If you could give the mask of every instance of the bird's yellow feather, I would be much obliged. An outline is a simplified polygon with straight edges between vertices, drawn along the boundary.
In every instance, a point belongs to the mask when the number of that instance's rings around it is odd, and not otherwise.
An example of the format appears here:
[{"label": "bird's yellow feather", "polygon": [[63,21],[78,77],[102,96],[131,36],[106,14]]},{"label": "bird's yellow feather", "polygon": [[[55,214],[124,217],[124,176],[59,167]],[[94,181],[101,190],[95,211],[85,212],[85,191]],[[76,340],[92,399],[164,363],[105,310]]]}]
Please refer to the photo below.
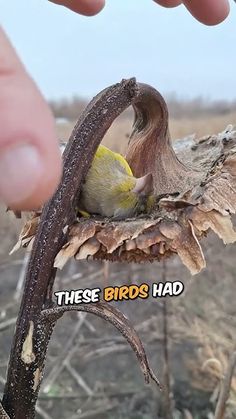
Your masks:
[{"label": "bird's yellow feather", "polygon": [[[78,207],[82,210],[92,214],[99,214],[103,216],[112,217],[119,219],[135,216],[142,212],[146,212],[150,210],[152,200],[150,190],[150,178],[140,178],[142,186],[139,192],[137,187],[139,179],[134,177],[131,169],[123,156],[108,149],[107,147],[100,145],[97,150],[92,163],[85,180],[82,191]],[[146,185],[149,188],[146,188],[149,192],[145,194]]]}]

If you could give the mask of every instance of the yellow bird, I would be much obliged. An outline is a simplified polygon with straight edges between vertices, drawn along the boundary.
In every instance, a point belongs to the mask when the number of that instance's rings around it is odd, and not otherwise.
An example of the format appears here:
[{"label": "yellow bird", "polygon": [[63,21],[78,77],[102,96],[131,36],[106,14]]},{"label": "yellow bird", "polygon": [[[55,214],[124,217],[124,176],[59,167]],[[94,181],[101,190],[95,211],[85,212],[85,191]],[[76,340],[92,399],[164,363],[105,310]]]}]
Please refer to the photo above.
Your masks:
[{"label": "yellow bird", "polygon": [[136,216],[140,214],[149,212],[153,206],[154,202],[154,198],[152,194],[153,190],[153,181],[152,174],[150,173],[140,178],[135,178],[132,173],[131,169],[123,156],[114,152],[101,144],[97,150],[83,185],[78,205],[79,210],[85,211],[91,214],[98,214],[102,216],[111,217],[118,220]]}]

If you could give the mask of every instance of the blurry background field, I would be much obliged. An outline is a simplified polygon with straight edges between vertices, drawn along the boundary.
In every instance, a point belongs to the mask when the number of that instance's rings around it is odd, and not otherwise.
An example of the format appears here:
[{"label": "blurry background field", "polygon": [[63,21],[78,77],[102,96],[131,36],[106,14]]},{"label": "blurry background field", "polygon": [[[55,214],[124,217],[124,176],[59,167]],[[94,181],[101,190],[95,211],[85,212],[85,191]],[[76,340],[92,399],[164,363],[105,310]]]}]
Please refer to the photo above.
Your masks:
[{"label": "blurry background field", "polygon": [[[225,100],[208,102],[201,98],[198,98],[184,102],[174,97],[164,97],[167,102],[170,116],[170,121],[169,125],[171,137],[173,141],[195,133],[197,138],[210,134],[215,134],[222,131],[229,124],[235,124],[236,118],[236,101],[227,101]],[[78,115],[86,105],[86,101],[76,97],[71,100],[65,99],[50,102],[53,111],[57,122],[57,135],[60,140],[67,140],[75,124]],[[105,145],[120,153],[125,153],[128,137],[132,130],[133,114],[131,107],[125,112],[115,121],[106,135],[103,141]]]},{"label": "blurry background field", "polygon": [[[164,396],[153,386],[146,386],[133,353],[122,337],[109,325],[91,315],[70,313],[58,323],[50,345],[44,380],[41,389],[37,411],[38,418],[99,419],[168,419]],[[185,285],[185,293],[179,297],[167,299],[171,391],[173,419],[212,419],[218,394],[220,381],[227,366],[229,356],[235,346],[236,316],[235,298],[236,288],[235,245],[225,247],[212,233],[204,242],[203,246],[207,261],[207,268],[199,275],[192,278],[177,257],[166,263],[167,280],[182,280]],[[20,302],[21,282],[27,260],[23,250],[9,257],[8,252],[15,243],[21,222],[5,211],[2,205],[0,220],[0,279],[1,283],[0,302],[0,391],[3,390],[6,368],[15,321]],[[151,283],[162,281],[163,265],[156,263],[148,265],[105,264],[100,262],[71,262],[59,273],[55,289],[74,289],[112,285]],[[169,98],[170,120],[170,129],[173,140],[195,133],[197,137],[222,131],[229,123],[236,124],[236,103],[209,103],[199,100],[183,103]],[[132,322],[143,341],[152,367],[160,380],[164,380],[163,300],[150,298],[144,301],[133,301],[114,303]],[[58,139],[67,139],[78,115],[85,105],[85,101],[75,100],[51,103],[57,121]],[[130,109],[113,124],[103,142],[115,151],[124,152],[127,144],[127,138],[132,126],[132,113]],[[236,375],[233,380],[226,419],[236,419]]]}]

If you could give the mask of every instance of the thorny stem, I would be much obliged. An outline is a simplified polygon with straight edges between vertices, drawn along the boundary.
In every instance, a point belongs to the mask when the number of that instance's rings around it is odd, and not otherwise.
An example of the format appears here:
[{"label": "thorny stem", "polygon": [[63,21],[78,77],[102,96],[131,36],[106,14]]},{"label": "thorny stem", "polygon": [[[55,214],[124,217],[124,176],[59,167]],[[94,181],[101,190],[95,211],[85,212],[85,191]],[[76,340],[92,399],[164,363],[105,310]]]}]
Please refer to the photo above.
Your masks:
[{"label": "thorny stem", "polygon": [[63,228],[74,220],[73,203],[80,190],[80,186],[88,170],[95,152],[105,133],[117,116],[130,105],[137,92],[136,79],[131,79],[109,87],[96,96],[79,119],[71,135],[64,157],[64,167],[62,180],[56,192],[43,211],[39,228],[35,240],[26,275],[24,292],[16,326],[16,330],[10,356],[6,386],[4,391],[3,406],[11,419],[30,419],[35,417],[35,407],[45,362],[46,352],[54,324],[42,324],[40,320],[40,314],[43,308],[51,306],[51,300],[49,294],[55,277],[56,271],[53,265],[55,257],[64,240]]}]

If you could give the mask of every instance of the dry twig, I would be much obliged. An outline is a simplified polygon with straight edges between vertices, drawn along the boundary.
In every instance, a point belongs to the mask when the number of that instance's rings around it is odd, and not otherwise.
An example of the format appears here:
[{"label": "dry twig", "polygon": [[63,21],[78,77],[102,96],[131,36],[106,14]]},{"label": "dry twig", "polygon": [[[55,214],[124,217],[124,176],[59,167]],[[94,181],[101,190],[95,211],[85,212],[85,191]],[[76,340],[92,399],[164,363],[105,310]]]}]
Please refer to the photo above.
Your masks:
[{"label": "dry twig", "polygon": [[38,403],[36,406],[36,411],[41,418],[44,419],[52,419],[52,418],[41,406],[40,407]]},{"label": "dry twig", "polygon": [[25,275],[27,267],[29,260],[30,255],[29,253],[25,253],[24,260],[23,258],[22,266],[20,271],[14,296],[14,298],[17,302],[20,298],[22,293],[24,282]]},{"label": "dry twig", "polygon": [[216,408],[215,415],[214,419],[224,419],[225,417],[226,406],[230,391],[232,379],[234,372],[234,371],[236,364],[236,351],[234,351],[230,357],[228,367],[225,373],[225,375],[222,381],[221,386],[220,393]]},{"label": "dry twig", "polygon": [[62,352],[61,352],[56,360],[53,364],[52,368],[48,375],[44,381],[42,388],[42,392],[48,393],[62,371],[66,364],[70,359],[73,354],[74,351],[77,347],[77,343],[75,346],[75,342],[78,336],[79,332],[85,321],[86,317],[86,313],[79,313],[80,317],[76,325],[73,329],[73,332],[70,337]]},{"label": "dry twig", "polygon": [[97,409],[90,410],[86,412],[73,415],[71,419],[92,419],[97,418],[98,415],[101,415],[108,411],[109,411],[115,408],[118,404],[119,403],[114,403],[110,404],[108,403],[104,403],[102,407],[98,407]]},{"label": "dry twig", "polygon": [[78,385],[79,386],[85,391],[88,397],[92,397],[94,393],[93,391],[88,385],[78,372],[73,368],[68,360],[67,360],[65,364],[66,368],[71,375],[74,379]]},{"label": "dry twig", "polygon": [[[169,349],[169,333],[168,316],[167,297],[164,297],[163,302],[163,342],[164,362],[163,366],[164,372],[164,394],[165,404],[164,402],[165,410],[165,415],[166,419],[173,419],[173,412],[172,407],[173,399],[172,401],[171,382],[170,370]],[[167,262],[163,261],[162,268],[162,282],[166,284],[167,278],[167,272],[166,263]]]},{"label": "dry twig", "polygon": [[16,321],[17,318],[15,317],[8,319],[0,323],[0,331],[2,331],[6,329],[7,329],[13,325],[15,325]]}]

